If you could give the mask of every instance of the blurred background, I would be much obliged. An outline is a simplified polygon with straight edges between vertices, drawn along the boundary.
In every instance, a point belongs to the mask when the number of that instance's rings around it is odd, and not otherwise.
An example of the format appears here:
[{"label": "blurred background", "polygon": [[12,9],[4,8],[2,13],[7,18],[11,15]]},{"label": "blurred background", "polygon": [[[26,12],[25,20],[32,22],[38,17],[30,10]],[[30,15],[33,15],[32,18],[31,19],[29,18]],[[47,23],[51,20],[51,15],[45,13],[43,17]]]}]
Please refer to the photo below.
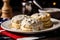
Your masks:
[{"label": "blurred background", "polygon": [[[36,0],[37,3],[43,8],[60,8],[60,0]],[[33,0],[10,0],[10,5],[12,7],[13,10],[13,12],[16,12],[14,14],[18,15],[17,14],[23,14],[21,13],[22,12],[22,9],[23,7],[22,7],[22,2],[34,1]],[[40,9],[32,2],[31,6],[32,6],[32,11],[30,12],[30,14],[29,14],[25,11],[26,12],[25,14],[31,15],[31,14],[38,12],[38,9]],[[51,15],[54,18],[60,19],[60,12],[51,13]],[[3,1],[2,0],[0,0],[0,10],[2,7],[3,6]],[[17,12],[17,11],[19,11]],[[18,13],[19,12],[19,13]]]},{"label": "blurred background", "polygon": [[[36,0],[38,4],[42,6],[43,8],[50,7],[51,8],[52,7],[56,8],[60,8],[60,0]],[[22,10],[21,9],[22,4],[20,4],[24,1],[22,0],[10,0],[10,4],[13,9],[13,10],[18,11]],[[0,0],[0,10],[2,8],[3,4],[2,0]],[[28,1],[33,1],[31,0],[25,0]],[[34,5],[34,4],[33,3],[33,5]]]}]

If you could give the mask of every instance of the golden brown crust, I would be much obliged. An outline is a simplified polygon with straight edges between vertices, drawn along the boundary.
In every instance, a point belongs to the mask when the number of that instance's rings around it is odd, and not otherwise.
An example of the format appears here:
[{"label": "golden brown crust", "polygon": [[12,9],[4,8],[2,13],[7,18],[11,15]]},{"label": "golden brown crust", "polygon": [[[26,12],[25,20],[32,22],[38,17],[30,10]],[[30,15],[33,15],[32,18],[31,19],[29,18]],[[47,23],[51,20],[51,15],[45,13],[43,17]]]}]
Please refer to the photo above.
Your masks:
[{"label": "golden brown crust", "polygon": [[20,29],[20,24],[11,23],[10,27],[11,25],[11,29],[12,28]]}]

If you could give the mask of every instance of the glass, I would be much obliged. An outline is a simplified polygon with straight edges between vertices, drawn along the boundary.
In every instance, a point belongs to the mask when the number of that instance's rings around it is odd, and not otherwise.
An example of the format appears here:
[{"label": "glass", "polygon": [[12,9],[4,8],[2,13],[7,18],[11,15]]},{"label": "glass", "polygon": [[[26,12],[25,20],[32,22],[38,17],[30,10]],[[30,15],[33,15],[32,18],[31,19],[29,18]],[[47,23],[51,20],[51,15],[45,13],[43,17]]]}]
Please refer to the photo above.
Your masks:
[{"label": "glass", "polygon": [[31,3],[33,2],[31,1],[24,1],[26,2],[22,2],[22,14],[24,14],[29,15],[32,9]]}]

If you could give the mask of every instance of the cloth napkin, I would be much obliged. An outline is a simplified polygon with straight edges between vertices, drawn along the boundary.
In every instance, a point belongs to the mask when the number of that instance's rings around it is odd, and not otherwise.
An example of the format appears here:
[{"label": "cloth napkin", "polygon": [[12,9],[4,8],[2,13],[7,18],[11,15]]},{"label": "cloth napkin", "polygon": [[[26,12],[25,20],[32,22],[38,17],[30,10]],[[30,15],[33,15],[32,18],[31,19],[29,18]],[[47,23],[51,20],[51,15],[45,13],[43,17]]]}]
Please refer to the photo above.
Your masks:
[{"label": "cloth napkin", "polygon": [[8,36],[16,40],[19,38],[24,38],[26,36],[17,35],[9,32],[5,30],[0,27],[0,31],[2,30],[4,31],[0,32],[1,33],[0,34]]}]

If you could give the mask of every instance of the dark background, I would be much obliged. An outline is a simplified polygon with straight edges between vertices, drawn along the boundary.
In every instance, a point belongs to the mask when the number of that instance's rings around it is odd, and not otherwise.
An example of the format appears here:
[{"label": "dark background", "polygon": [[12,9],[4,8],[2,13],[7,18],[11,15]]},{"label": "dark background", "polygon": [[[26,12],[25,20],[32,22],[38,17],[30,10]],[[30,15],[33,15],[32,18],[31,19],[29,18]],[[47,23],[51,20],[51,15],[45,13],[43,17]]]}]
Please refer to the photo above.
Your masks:
[{"label": "dark background", "polygon": [[[46,7],[54,7],[54,8],[60,8],[60,0],[36,0],[39,3],[39,5],[41,5],[43,8],[46,8]],[[23,0],[10,0],[10,5],[13,8],[13,10],[16,10],[17,11],[21,10],[21,6],[22,5],[21,2],[23,2]],[[3,4],[2,0],[0,0],[0,10],[2,8]],[[53,5],[53,2],[56,2],[56,5],[55,6]],[[30,1],[30,0],[26,0],[26,1]],[[33,1],[31,0],[31,1]]]}]

